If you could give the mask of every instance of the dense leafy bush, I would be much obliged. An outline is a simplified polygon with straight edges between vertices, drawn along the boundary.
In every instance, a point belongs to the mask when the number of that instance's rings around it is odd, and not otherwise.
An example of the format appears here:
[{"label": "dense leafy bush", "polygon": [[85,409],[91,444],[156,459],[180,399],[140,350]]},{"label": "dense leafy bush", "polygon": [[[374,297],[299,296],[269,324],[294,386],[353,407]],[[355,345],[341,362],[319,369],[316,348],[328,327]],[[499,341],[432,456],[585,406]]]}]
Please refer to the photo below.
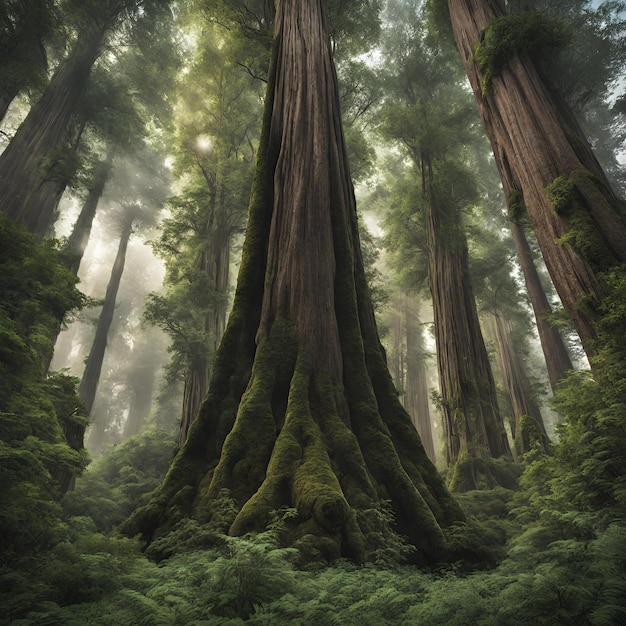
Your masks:
[{"label": "dense leafy bush", "polygon": [[0,213],[0,482],[0,535],[2,539],[2,554],[0,563],[8,563],[20,556],[49,548],[62,536],[59,501],[63,483],[80,473],[87,463],[87,457],[82,447],[82,434],[87,422],[81,403],[76,394],[76,379],[61,373],[46,376],[44,364],[51,353],[56,334],[66,312],[80,308],[84,298],[75,287],[76,278],[61,264],[54,242],[36,243],[33,237]]},{"label": "dense leafy bush", "polygon": [[125,519],[136,507],[146,503],[150,492],[158,486],[169,466],[175,450],[176,443],[172,435],[156,429],[148,429],[139,435],[129,438],[122,443],[111,448],[94,462],[77,482],[75,489],[67,494],[63,501],[63,510],[67,516],[90,516],[99,532],[108,531]]}]

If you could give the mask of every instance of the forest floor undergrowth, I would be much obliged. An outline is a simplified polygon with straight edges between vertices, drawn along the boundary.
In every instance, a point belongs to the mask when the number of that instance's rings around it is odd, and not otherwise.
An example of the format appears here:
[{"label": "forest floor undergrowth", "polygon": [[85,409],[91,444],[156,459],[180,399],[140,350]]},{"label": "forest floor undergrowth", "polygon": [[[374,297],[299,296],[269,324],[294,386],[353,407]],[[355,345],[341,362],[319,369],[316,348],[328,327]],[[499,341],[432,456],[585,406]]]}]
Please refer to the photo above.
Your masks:
[{"label": "forest floor undergrowth", "polygon": [[154,431],[123,443],[96,461],[65,502],[65,534],[48,552],[4,566],[0,574],[0,624],[28,625],[169,625],[292,624],[339,625],[416,624],[421,625],[626,624],[626,525],[616,522],[601,524],[597,514],[559,514],[546,508],[538,517],[533,511],[531,490],[513,491],[501,488],[464,493],[459,500],[482,538],[492,544],[480,546],[493,562],[491,567],[473,571],[459,562],[429,569],[393,564],[396,555],[382,552],[377,562],[360,566],[346,561],[301,570],[298,551],[279,546],[277,528],[256,536],[235,538],[208,532],[190,519],[145,551],[138,540],[117,537],[111,527],[153,488],[169,460],[170,439]]}]

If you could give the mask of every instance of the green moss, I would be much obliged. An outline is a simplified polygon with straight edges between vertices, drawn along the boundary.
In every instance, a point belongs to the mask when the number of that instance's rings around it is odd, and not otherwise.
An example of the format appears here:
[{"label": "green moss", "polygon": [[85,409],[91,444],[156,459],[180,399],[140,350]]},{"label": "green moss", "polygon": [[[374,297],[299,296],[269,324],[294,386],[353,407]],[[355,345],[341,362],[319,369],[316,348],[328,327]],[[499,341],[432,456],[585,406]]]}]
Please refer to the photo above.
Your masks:
[{"label": "green moss", "polygon": [[[297,342],[293,326],[286,320],[280,319],[275,321],[268,335],[260,340],[249,385],[241,400],[235,422],[231,431],[224,442],[219,462],[209,484],[203,485],[199,492],[195,515],[200,519],[209,519],[211,502],[224,489],[230,489],[233,496],[240,505],[247,501],[257,490],[266,478],[266,470],[277,439],[278,422],[282,421],[282,416],[275,416],[272,405],[274,388],[293,372]],[[278,506],[285,503],[279,501]]]},{"label": "green moss", "polygon": [[551,50],[561,47],[565,41],[563,29],[558,23],[535,11],[529,11],[521,13],[505,15],[493,18],[485,30],[483,40],[475,46],[474,59],[482,75],[482,93],[486,96],[490,91],[493,78],[499,74],[505,65],[518,55],[525,54],[540,56]]},{"label": "green moss", "polygon": [[616,261],[585,203],[585,198],[590,198],[602,202],[608,201],[606,195],[602,191],[603,183],[586,170],[582,169],[567,175],[560,175],[550,184],[545,187],[546,196],[556,214],[567,221],[569,226],[568,232],[557,240],[557,244],[568,244],[589,263],[596,271],[602,271],[614,265]]},{"label": "green moss", "polygon": [[339,483],[331,467],[331,463],[319,429],[312,416],[309,403],[310,385],[309,367],[305,355],[300,353],[291,382],[284,425],[275,443],[264,482],[253,496],[247,501],[231,527],[230,532],[238,535],[251,530],[258,530],[267,525],[271,512],[288,502],[295,506],[301,519],[323,535],[328,533],[336,544],[340,544],[338,536],[349,517],[350,508],[343,494]]},{"label": "green moss", "polygon": [[543,452],[549,452],[550,448],[550,444],[543,430],[534,417],[527,415],[522,415],[519,424],[519,429],[515,441],[516,448],[519,454],[523,454],[538,446]]},{"label": "green moss", "polygon": [[525,202],[522,193],[516,189],[512,189],[507,203],[509,219],[515,223],[521,223],[525,221],[527,213]]},{"label": "green moss", "polygon": [[576,190],[573,181],[566,175],[564,174],[557,177],[552,183],[545,187],[545,193],[556,214],[562,217],[565,217],[572,213],[574,207]]}]

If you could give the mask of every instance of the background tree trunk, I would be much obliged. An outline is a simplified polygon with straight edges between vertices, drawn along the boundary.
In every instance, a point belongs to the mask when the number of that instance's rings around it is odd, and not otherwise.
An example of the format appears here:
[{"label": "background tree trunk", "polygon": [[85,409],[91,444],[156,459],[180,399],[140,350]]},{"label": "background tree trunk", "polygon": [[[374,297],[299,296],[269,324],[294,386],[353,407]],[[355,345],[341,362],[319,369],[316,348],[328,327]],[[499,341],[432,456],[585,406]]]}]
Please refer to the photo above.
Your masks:
[{"label": "background tree trunk", "polygon": [[[118,249],[111,273],[101,313],[99,317],[94,340],[88,356],[84,372],[78,390],[79,396],[85,404],[87,414],[91,414],[100,377],[107,344],[107,337],[113,318],[116,299],[124,268],[128,243],[132,232],[132,224],[133,220],[130,216],[122,228]],[[96,423],[90,426],[89,438],[93,445],[97,446],[101,435],[104,431],[105,425]]]},{"label": "background tree trunk", "polygon": [[200,262],[202,270],[208,275],[211,287],[214,292],[215,297],[206,315],[204,331],[209,341],[209,354],[199,354],[193,355],[185,371],[184,378],[183,403],[179,436],[179,444],[183,444],[187,438],[190,426],[196,417],[208,391],[211,372],[211,363],[225,330],[227,307],[227,295],[229,284],[230,256],[230,236],[228,232],[224,233],[219,227],[215,233],[210,234],[211,244],[202,252]]},{"label": "background tree trunk", "polygon": [[97,207],[113,167],[113,153],[110,149],[106,158],[96,164],[94,173],[89,187],[88,194],[82,206],[81,211],[73,228],[63,252],[68,268],[73,274],[78,275],[78,271],[91,234],[92,225],[95,218]]},{"label": "background tree trunk", "polygon": [[510,227],[525,281],[529,297],[534,313],[536,324],[552,390],[555,391],[559,381],[565,377],[567,371],[574,369],[568,351],[558,330],[548,322],[546,318],[552,311],[533,260],[531,250],[522,226],[511,220]]},{"label": "background tree trunk", "polygon": [[61,194],[67,183],[67,168],[71,166],[70,161],[73,148],[73,139],[68,132],[72,125],[71,121],[84,90],[92,67],[100,52],[105,29],[100,29],[99,33],[89,32],[79,39],[67,60],[61,64],[39,101],[35,104],[0,158],[0,209],[35,234],[41,239],[48,234],[60,196],[59,187],[62,182]]},{"label": "background tree trunk", "polygon": [[514,430],[513,435],[517,453],[522,454],[529,451],[533,444],[539,442],[546,452],[550,447],[542,416],[538,406],[533,397],[529,380],[522,361],[512,342],[510,324],[504,318],[500,311],[495,311],[492,316],[497,348],[497,352],[505,386],[513,407],[514,419]]},{"label": "background tree trunk", "polygon": [[405,300],[406,356],[406,401],[405,406],[411,417],[426,451],[430,459],[435,463],[436,455],[429,404],[429,394],[427,380],[427,371],[425,363],[425,350],[423,336],[420,323],[417,299],[410,300],[407,296]]},{"label": "background tree trunk", "polygon": [[[141,531],[149,538],[166,531],[181,517],[190,516],[236,535],[265,529],[275,511],[285,506],[297,509],[297,516],[290,521],[286,541],[299,547],[307,559],[333,559],[342,555],[361,560],[373,554],[372,536],[388,543],[391,531],[375,512],[388,499],[395,513],[395,526],[417,549],[413,559],[423,563],[445,557],[446,545],[442,528],[464,517],[427,456],[409,417],[399,403],[384,358],[367,289],[359,245],[354,197],[346,156],[332,55],[321,0],[282,0],[277,6],[275,56],[269,78],[265,120],[236,295],[228,326],[219,350],[208,396],[165,480],[148,505],[134,514],[122,528],[129,535]],[[217,512],[225,494],[236,502],[239,513],[227,520]]]},{"label": "background tree trunk", "polygon": [[495,383],[481,330],[469,272],[469,259],[466,236],[461,225],[458,211],[444,213],[433,190],[433,174],[430,162],[426,157],[422,165],[424,190],[428,206],[429,283],[433,302],[434,324],[447,462],[450,467],[449,486],[454,490],[463,491],[477,488],[484,478],[489,485],[497,483],[486,463],[487,459],[511,454],[502,418],[499,413]]},{"label": "background tree trunk", "polygon": [[456,42],[473,90],[483,124],[492,146],[507,198],[517,189],[522,194],[528,214],[554,285],[579,335],[587,355],[591,357],[597,352],[595,320],[602,290],[598,274],[626,261],[626,225],[623,214],[603,172],[570,110],[539,73],[536,64],[521,50],[487,83],[477,67],[475,52],[493,19],[505,14],[500,0],[447,0]]}]

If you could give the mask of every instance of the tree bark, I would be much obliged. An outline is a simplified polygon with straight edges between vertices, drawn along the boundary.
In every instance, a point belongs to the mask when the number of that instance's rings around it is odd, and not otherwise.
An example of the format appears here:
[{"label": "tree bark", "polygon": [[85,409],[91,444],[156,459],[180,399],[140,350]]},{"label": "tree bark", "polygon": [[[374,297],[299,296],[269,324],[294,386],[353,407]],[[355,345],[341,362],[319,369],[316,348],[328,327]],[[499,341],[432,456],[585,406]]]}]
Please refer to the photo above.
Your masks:
[{"label": "tree bark", "polygon": [[93,223],[96,213],[97,207],[113,167],[113,153],[110,149],[106,158],[96,164],[94,173],[88,190],[88,194],[82,206],[80,213],[64,248],[63,253],[68,269],[77,276],[89,240]]},{"label": "tree bark", "polygon": [[[296,508],[297,515],[289,523],[285,541],[300,548],[307,560],[345,556],[360,560],[372,558],[374,535],[385,545],[390,536],[387,524],[373,521],[385,498],[395,511],[395,526],[417,548],[413,559],[425,563],[445,557],[446,545],[442,528],[464,518],[426,454],[409,417],[399,403],[379,342],[360,253],[354,196],[346,157],[332,54],[321,0],[281,0],[277,6],[275,51],[269,77],[266,111],[235,302],[220,346],[207,398],[167,476],[149,504],[131,517],[121,528],[130,535],[140,531],[149,539],[165,532],[180,519],[189,516],[235,535],[264,529],[280,507]],[[219,515],[220,500],[227,495],[239,508],[233,520]]]},{"label": "tree bark", "polygon": [[548,322],[546,318],[552,311],[533,260],[531,250],[522,226],[511,220],[510,226],[531,304],[534,314],[539,337],[547,368],[548,376],[552,391],[556,391],[559,381],[563,379],[568,371],[574,369],[568,351],[558,330]]},{"label": "tree bark", "polygon": [[483,124],[492,146],[507,198],[516,190],[522,194],[532,227],[536,235],[547,267],[564,307],[570,316],[588,356],[596,355],[598,307],[603,298],[602,273],[626,261],[626,221],[606,178],[569,108],[548,84],[529,55],[520,49],[487,84],[477,65],[475,51],[493,19],[505,15],[500,0],[447,0],[456,43],[469,78]]},{"label": "tree bark", "polygon": [[425,352],[423,337],[420,325],[418,303],[410,303],[406,297],[405,302],[406,355],[406,401],[405,405],[419,434],[427,454],[432,461],[436,462],[436,455],[428,397],[427,371],[424,360]]},{"label": "tree bark", "polygon": [[88,31],[79,39],[67,60],[61,64],[39,101],[35,104],[0,158],[0,209],[41,238],[47,235],[52,224],[56,207],[67,182],[66,164],[62,160],[71,156],[74,141],[68,130],[72,125],[72,118],[86,85],[92,66],[100,53],[105,31],[102,27],[96,32]]},{"label": "tree bark", "polygon": [[[87,414],[91,414],[100,377],[107,344],[107,337],[113,318],[116,299],[124,268],[128,243],[132,232],[132,219],[128,219],[122,228],[118,249],[107,288],[103,307],[99,318],[95,337],[87,359],[86,366],[78,390],[79,396],[85,404]],[[104,425],[95,424],[91,426],[95,434],[104,430]],[[90,432],[90,439],[95,438]]]},{"label": "tree bark", "polygon": [[428,207],[429,283],[433,303],[434,323],[447,463],[450,467],[448,484],[452,490],[463,491],[478,488],[483,480],[492,485],[498,481],[491,474],[487,460],[511,454],[502,418],[499,413],[495,383],[481,330],[469,272],[469,259],[466,235],[461,225],[459,210],[444,211],[433,189],[433,171],[428,157],[424,157],[422,163],[424,192]]},{"label": "tree bark", "polygon": [[[211,243],[201,252],[200,267],[208,276],[215,297],[210,308],[206,313],[204,331],[209,340],[209,353],[192,355],[184,375],[183,403],[179,436],[179,445],[183,444],[187,438],[190,426],[195,419],[206,396],[209,386],[213,356],[218,348],[226,326],[227,300],[226,296],[229,285],[230,257],[230,230],[223,225],[218,225],[213,232],[207,233]],[[212,218],[208,226],[209,231],[213,230]]]},{"label": "tree bark", "polygon": [[533,397],[529,380],[522,360],[512,344],[510,323],[506,321],[500,311],[495,311],[492,316],[497,348],[498,358],[505,386],[513,407],[514,419],[514,430],[513,434],[517,454],[527,453],[535,443],[539,443],[546,452],[550,449],[549,442],[540,410]]}]

